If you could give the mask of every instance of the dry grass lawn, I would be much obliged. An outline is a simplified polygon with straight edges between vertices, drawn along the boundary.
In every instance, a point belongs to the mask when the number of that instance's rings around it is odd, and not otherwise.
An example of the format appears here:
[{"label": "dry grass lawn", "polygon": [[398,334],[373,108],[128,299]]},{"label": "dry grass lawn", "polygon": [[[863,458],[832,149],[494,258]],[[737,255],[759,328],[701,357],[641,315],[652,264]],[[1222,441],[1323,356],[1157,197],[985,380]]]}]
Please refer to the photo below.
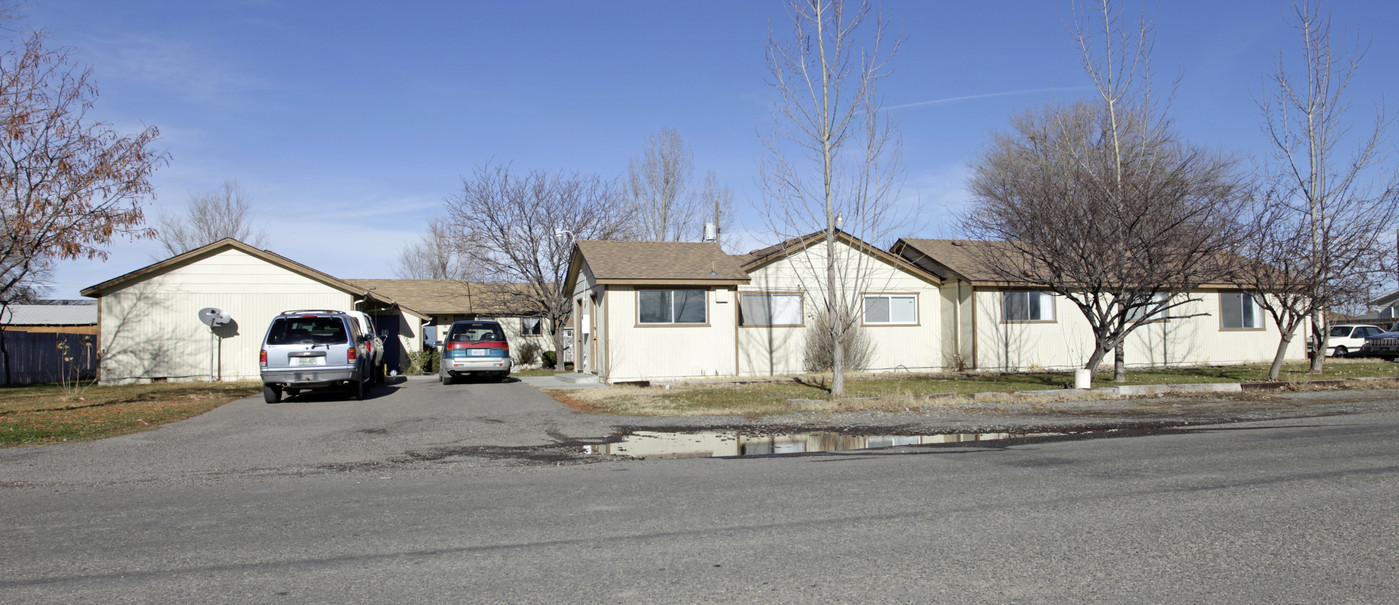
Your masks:
[{"label": "dry grass lawn", "polygon": [[96,439],[147,430],[158,425],[193,417],[235,400],[261,392],[261,383],[256,381],[222,383],[192,382],[134,385],[92,386],[86,389],[66,387],[62,385],[43,385],[0,389],[0,447],[36,445]]},{"label": "dry grass lawn", "polygon": [[[1074,379],[1071,372],[1028,372],[1008,374],[888,374],[848,376],[845,397],[833,398],[829,392],[830,375],[812,375],[768,381],[744,383],[722,382],[699,382],[646,387],[622,386],[606,389],[584,389],[553,392],[557,399],[581,411],[594,414],[645,416],[741,416],[750,418],[797,412],[897,411],[965,404],[964,396],[979,393],[1002,393],[978,403],[1032,403],[1047,398],[1010,395],[1014,392],[1071,388]],[[1135,385],[1229,382],[1258,382],[1266,378],[1267,365],[1130,370],[1126,384]],[[1365,360],[1328,360],[1324,374],[1312,375],[1303,364],[1286,366],[1280,378],[1298,386],[1310,381],[1368,377],[1399,378],[1399,364]],[[1095,374],[1094,386],[1113,386],[1111,372]],[[1106,397],[1089,391],[1065,396],[1077,400]]]}]

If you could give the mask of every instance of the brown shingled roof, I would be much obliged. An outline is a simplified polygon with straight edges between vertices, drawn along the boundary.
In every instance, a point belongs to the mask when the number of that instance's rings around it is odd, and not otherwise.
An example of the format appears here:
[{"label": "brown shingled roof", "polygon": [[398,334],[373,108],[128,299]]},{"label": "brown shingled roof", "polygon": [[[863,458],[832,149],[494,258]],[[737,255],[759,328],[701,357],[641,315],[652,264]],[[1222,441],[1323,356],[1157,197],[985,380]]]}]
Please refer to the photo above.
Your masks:
[{"label": "brown shingled roof", "polygon": [[[984,259],[993,255],[989,253],[1006,246],[1006,242],[994,241],[954,240],[903,238],[899,241],[907,247],[900,251],[900,255],[916,263],[919,254],[970,281],[977,282],[996,282],[1004,279],[1001,275],[985,264]],[[915,253],[910,254],[909,248]]]},{"label": "brown shingled roof", "polygon": [[508,283],[471,283],[454,280],[414,279],[353,279],[346,281],[379,294],[390,297],[404,305],[428,314],[460,314],[527,315],[538,312],[528,284]]},{"label": "brown shingled roof", "polygon": [[610,241],[579,241],[576,248],[599,283],[650,283],[654,284],[677,283],[695,284],[700,283],[728,284],[747,283],[750,279],[747,273],[741,268],[737,259],[725,253],[715,243]]}]

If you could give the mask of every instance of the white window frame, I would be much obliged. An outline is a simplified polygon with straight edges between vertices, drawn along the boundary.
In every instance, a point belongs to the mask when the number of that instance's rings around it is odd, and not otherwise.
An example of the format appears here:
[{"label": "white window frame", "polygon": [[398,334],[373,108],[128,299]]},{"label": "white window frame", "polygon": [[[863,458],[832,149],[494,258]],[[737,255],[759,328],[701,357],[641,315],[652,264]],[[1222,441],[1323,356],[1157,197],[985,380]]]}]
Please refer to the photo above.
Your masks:
[{"label": "white window frame", "polygon": [[[1051,323],[1056,321],[1055,297],[1052,293],[1038,290],[1004,290],[1002,294],[1002,323]],[[1012,297],[1024,297],[1023,307],[1026,311],[1026,318],[1012,318],[1008,316],[1012,307],[1010,303]],[[1040,314],[1036,317],[1032,317],[1032,311],[1038,308]]]},{"label": "white window frame", "polygon": [[[918,294],[884,293],[875,293],[873,294],[864,294],[862,298],[861,318],[863,325],[870,326],[899,325],[919,325],[919,315]],[[870,321],[869,316],[869,302],[873,299],[886,299],[888,303],[889,319],[885,321]],[[894,299],[908,299],[912,301],[912,308],[913,316],[910,320],[896,319],[894,315],[896,308],[894,304]]]},{"label": "white window frame", "polygon": [[[636,304],[637,304],[636,316],[637,326],[697,326],[708,325],[708,291],[701,288],[646,288],[637,290]],[[679,292],[698,292],[702,302],[700,308],[703,315],[701,321],[685,322],[676,321],[675,294]],[[643,295],[649,292],[665,293],[667,319],[660,321],[644,321],[643,316]]]},{"label": "white window frame", "polygon": [[[804,298],[801,292],[740,292],[740,325],[747,327],[799,327],[804,325]],[[756,306],[760,306],[764,310],[766,322],[758,323],[752,316],[756,314],[749,311]],[[788,317],[775,317],[773,315],[786,312],[796,314]],[[774,299],[788,299],[785,304],[774,304]],[[791,303],[792,298],[796,299],[794,307]]]}]

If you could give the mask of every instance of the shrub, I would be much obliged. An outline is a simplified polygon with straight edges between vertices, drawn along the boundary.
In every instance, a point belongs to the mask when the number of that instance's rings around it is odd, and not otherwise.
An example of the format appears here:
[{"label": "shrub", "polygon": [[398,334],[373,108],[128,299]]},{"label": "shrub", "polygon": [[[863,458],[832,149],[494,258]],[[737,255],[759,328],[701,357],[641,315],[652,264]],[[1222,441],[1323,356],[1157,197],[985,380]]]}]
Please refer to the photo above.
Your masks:
[{"label": "shrub", "polygon": [[[828,313],[823,312],[816,315],[813,328],[808,333],[804,354],[804,366],[807,371],[818,372],[830,371],[833,367],[834,339],[831,333],[831,320]],[[868,336],[855,321],[845,332],[842,341],[844,352],[846,370],[859,370],[867,368],[873,357],[874,347]]]},{"label": "shrub", "polygon": [[543,360],[543,365],[546,367],[552,368],[556,366],[557,355],[555,351],[544,351],[541,353]]},{"label": "shrub", "polygon": [[541,348],[538,343],[530,341],[523,344],[516,348],[517,361],[518,365],[529,366],[533,365],[538,361]]},{"label": "shrub", "polygon": [[438,368],[439,358],[439,354],[436,348],[424,350],[409,354],[410,365],[406,373],[409,375],[422,375],[436,372]]}]

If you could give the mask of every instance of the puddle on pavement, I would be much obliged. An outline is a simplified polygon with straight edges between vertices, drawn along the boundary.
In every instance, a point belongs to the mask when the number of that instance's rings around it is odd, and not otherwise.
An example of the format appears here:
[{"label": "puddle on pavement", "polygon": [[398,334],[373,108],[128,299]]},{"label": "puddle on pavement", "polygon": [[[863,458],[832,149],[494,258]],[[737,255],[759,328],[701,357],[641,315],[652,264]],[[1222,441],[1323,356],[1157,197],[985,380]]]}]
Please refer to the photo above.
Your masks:
[{"label": "puddle on pavement", "polygon": [[995,432],[908,436],[902,435],[857,435],[823,432],[756,435],[746,435],[731,431],[669,432],[639,431],[627,435],[617,442],[584,446],[584,453],[596,455],[621,455],[639,458],[731,457],[871,450],[896,447],[1031,438],[1058,437],[1065,433],[1017,433]]}]

